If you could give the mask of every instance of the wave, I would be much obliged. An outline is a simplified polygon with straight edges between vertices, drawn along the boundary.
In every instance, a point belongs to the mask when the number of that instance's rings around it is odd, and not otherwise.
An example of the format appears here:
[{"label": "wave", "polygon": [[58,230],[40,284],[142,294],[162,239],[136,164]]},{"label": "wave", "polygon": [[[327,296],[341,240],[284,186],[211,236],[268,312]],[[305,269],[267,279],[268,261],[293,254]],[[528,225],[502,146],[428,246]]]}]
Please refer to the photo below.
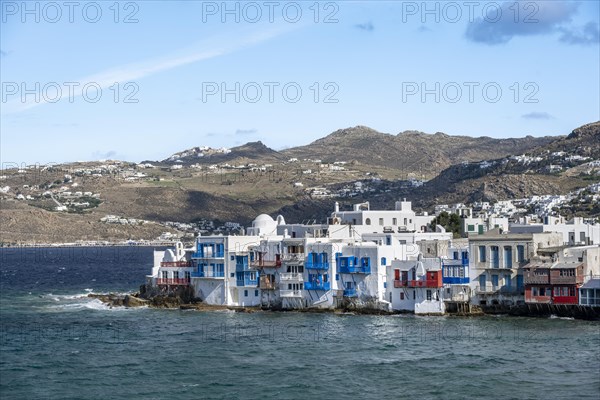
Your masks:
[{"label": "wave", "polygon": [[570,320],[575,320],[575,318],[571,317],[563,317],[552,314],[551,314],[549,318],[549,319],[553,319]]}]

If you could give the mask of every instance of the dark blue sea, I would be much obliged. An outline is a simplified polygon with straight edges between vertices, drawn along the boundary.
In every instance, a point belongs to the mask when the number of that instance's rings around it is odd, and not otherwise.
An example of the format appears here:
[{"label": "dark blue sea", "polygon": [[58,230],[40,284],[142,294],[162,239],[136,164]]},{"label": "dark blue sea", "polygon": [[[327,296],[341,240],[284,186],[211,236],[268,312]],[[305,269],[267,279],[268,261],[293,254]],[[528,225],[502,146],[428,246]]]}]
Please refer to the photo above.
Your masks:
[{"label": "dark blue sea", "polygon": [[0,249],[0,399],[338,399],[345,398],[368,399],[600,399],[600,323],[560,318],[367,316],[363,315],[259,312],[251,313],[109,308],[98,301],[87,297],[88,293],[127,292],[137,290],[151,269],[152,248],[132,247],[100,247],[96,248],[23,248]]}]

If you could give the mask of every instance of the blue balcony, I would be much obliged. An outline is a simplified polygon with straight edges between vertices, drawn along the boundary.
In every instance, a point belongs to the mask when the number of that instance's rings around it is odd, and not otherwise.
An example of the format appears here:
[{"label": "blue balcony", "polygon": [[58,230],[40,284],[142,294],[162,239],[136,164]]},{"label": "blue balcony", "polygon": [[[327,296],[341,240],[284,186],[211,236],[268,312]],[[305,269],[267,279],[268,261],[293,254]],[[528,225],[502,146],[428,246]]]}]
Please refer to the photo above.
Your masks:
[{"label": "blue balcony", "polygon": [[307,290],[319,290],[328,291],[332,288],[330,282],[322,282],[320,283],[316,281],[312,281],[314,282],[305,282],[304,285],[304,289]]},{"label": "blue balcony", "polygon": [[312,252],[314,253],[309,253],[307,258],[305,262],[305,269],[324,270],[329,270],[329,263],[327,259],[327,253],[316,253]]},{"label": "blue balcony", "polygon": [[355,288],[351,288],[353,289],[344,289],[343,294],[344,297],[357,297],[357,293]]},{"label": "blue balcony", "polygon": [[193,253],[192,258],[224,258],[224,243],[215,243],[197,242],[197,252]]},{"label": "blue balcony", "polygon": [[371,274],[370,258],[364,257],[359,260],[357,257],[351,256],[341,257],[341,255],[338,259],[338,273],[346,273],[350,274],[354,273],[363,274]]},{"label": "blue balcony", "polygon": [[468,284],[470,283],[470,279],[467,277],[459,278],[461,277],[443,277],[443,278],[442,282],[445,284]]},{"label": "blue balcony", "polygon": [[236,272],[236,286],[243,287],[258,287],[259,285],[259,276],[257,273],[252,280],[251,273],[245,272]]},{"label": "blue balcony", "polygon": [[198,271],[192,272],[191,276],[193,277],[200,278],[224,278],[224,271],[212,271],[208,270],[210,271]]},{"label": "blue balcony", "polygon": [[328,270],[329,268],[329,263],[327,262],[319,262],[315,263],[311,262],[309,262],[305,263],[305,269],[324,270]]},{"label": "blue balcony", "polygon": [[249,263],[248,256],[236,256],[236,271],[248,271],[249,269]]}]

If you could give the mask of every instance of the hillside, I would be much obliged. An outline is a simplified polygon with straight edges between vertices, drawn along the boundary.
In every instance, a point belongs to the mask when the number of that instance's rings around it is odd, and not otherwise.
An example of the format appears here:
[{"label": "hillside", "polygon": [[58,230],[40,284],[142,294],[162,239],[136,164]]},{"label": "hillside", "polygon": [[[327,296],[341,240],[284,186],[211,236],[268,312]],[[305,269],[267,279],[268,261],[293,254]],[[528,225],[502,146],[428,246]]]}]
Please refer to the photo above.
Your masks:
[{"label": "hillside", "polygon": [[173,164],[178,163],[186,165],[193,164],[203,164],[236,163],[245,163],[255,161],[260,161],[262,162],[269,161],[273,162],[282,159],[282,155],[276,151],[268,147],[260,141],[255,142],[250,142],[243,145],[228,149],[224,148],[217,149],[213,149],[209,147],[196,147],[176,153],[160,162],[164,164]]},{"label": "hillside", "polygon": [[[338,201],[343,209],[349,209],[352,203],[368,200],[375,209],[391,208],[398,198],[405,197],[412,200],[416,209],[431,211],[433,204],[511,199],[546,194],[564,194],[600,181],[600,122],[595,122],[573,130],[568,136],[510,139],[476,138],[406,131],[394,136],[361,126],[339,130],[310,144],[278,152],[257,141],[229,149],[198,147],[179,152],[161,161],[151,161],[138,164],[118,161],[88,162],[48,166],[37,166],[3,171],[0,187],[0,242],[54,242],[84,240],[154,239],[164,232],[186,232],[190,235],[235,229],[236,223],[247,225],[260,213],[283,214],[288,222],[323,221],[332,210],[334,201]],[[573,214],[584,215],[598,212],[596,208],[582,200],[582,207],[572,209]]]},{"label": "hillside", "polygon": [[287,157],[320,159],[325,162],[342,161],[354,161],[366,166],[377,166],[395,170],[399,178],[414,174],[427,177],[432,177],[451,165],[464,161],[477,161],[522,153],[549,144],[558,137],[547,137],[535,138],[529,135],[523,138],[497,139],[486,137],[451,136],[440,132],[431,134],[414,131],[407,131],[394,135],[382,133],[365,126],[356,127],[338,130],[307,145],[288,149],[280,152]]}]

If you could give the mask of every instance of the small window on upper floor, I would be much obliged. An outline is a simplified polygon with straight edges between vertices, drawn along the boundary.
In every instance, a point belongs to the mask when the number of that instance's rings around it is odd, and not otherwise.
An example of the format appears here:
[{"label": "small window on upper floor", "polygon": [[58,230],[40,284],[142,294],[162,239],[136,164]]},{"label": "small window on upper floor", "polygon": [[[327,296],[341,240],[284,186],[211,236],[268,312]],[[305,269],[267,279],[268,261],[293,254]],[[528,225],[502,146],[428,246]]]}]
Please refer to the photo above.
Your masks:
[{"label": "small window on upper floor", "polygon": [[370,218],[366,218],[365,223],[366,225],[370,225],[371,223],[371,222]]}]

